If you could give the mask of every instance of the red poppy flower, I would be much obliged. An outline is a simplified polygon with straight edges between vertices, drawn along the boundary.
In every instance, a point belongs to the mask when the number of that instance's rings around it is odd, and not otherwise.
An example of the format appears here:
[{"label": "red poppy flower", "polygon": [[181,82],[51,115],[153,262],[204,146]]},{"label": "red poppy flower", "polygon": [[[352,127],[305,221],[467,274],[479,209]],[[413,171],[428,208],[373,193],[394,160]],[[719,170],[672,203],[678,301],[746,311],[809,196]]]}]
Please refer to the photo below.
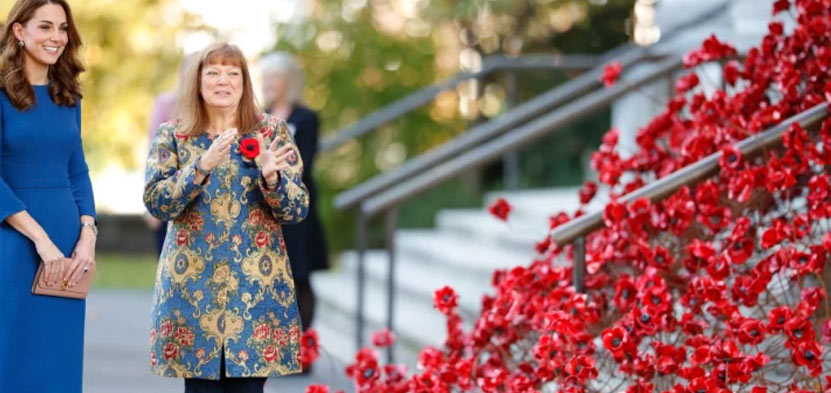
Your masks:
[{"label": "red poppy flower", "polygon": [[756,345],[760,343],[764,340],[765,336],[764,332],[765,328],[761,321],[753,319],[749,319],[744,321],[739,328],[738,336],[739,340],[742,344],[747,344]]},{"label": "red poppy flower", "polygon": [[685,55],[683,59],[683,65],[687,68],[692,68],[704,62],[714,61],[725,57],[734,55],[737,53],[735,48],[728,44],[719,41],[715,35],[712,35],[703,42],[702,47]]},{"label": "red poppy flower", "polygon": [[326,385],[318,384],[308,385],[305,391],[305,393],[329,393],[329,387]]},{"label": "red poppy flower", "polygon": [[826,297],[825,290],[821,287],[810,287],[803,289],[800,298],[800,302],[797,308],[797,312],[801,313],[804,315],[811,315],[816,311],[820,304]]},{"label": "red poppy flower", "polygon": [[667,199],[663,204],[665,217],[665,221],[668,225],[671,232],[676,235],[680,235],[688,229],[695,216],[695,204],[691,198],[689,189],[684,187]]},{"label": "red poppy flower", "polygon": [[828,319],[823,323],[822,328],[821,339],[822,337],[822,342],[827,344],[831,342],[831,319]]},{"label": "red poppy flower", "polygon": [[694,88],[700,83],[699,76],[695,73],[691,73],[679,78],[675,85],[675,89],[680,93],[685,93]]},{"label": "red poppy flower", "polygon": [[309,329],[303,333],[301,339],[300,358],[301,364],[306,368],[314,363],[319,357],[319,342],[318,333],[313,329]]},{"label": "red poppy flower", "polygon": [[811,230],[811,224],[809,219],[806,214],[798,214],[793,220],[793,233],[797,240],[809,234]]},{"label": "red poppy flower", "polygon": [[714,280],[721,281],[725,280],[729,276],[732,271],[728,260],[726,256],[720,256],[712,259],[710,264],[707,267],[707,271]]},{"label": "red poppy flower", "polygon": [[351,364],[347,367],[347,375],[351,376],[361,389],[373,386],[380,377],[380,370],[377,359],[377,355],[369,348],[363,348],[356,354],[355,363]]},{"label": "red poppy flower", "polygon": [[436,291],[434,295],[434,306],[439,309],[439,311],[446,315],[450,314],[452,310],[456,308],[458,304],[457,301],[458,296],[452,288],[448,286],[446,286]]},{"label": "red poppy flower", "polygon": [[730,223],[731,212],[729,208],[725,207],[709,206],[701,206],[700,210],[701,212],[698,217],[698,220],[710,229],[713,233],[717,233],[722,229],[728,226]]},{"label": "red poppy flower", "polygon": [[768,29],[771,35],[777,36],[781,36],[784,32],[784,25],[780,22],[772,22],[768,24]]},{"label": "red poppy flower", "polygon": [[488,207],[488,211],[494,216],[500,220],[507,221],[509,213],[512,209],[511,205],[503,198],[500,197],[495,201]]},{"label": "red poppy flower", "polygon": [[254,138],[249,137],[244,139],[240,141],[240,151],[243,156],[251,160],[256,159],[260,152],[259,142]]},{"label": "red poppy flower", "polygon": [[816,377],[822,372],[822,357],[823,349],[816,341],[810,340],[805,340],[797,343],[794,348],[791,349],[793,361],[798,365],[806,367],[812,376]]},{"label": "red poppy flower", "polygon": [[773,333],[781,331],[784,329],[785,325],[791,318],[791,310],[786,306],[781,306],[771,310],[768,314],[768,331]]},{"label": "red poppy flower", "polygon": [[387,328],[381,330],[373,333],[371,339],[374,345],[378,347],[385,347],[393,345],[395,341],[395,334]]},{"label": "red poppy flower", "polygon": [[731,145],[721,149],[721,156],[719,162],[721,170],[731,172],[738,171],[736,170],[740,169],[743,163],[743,154],[733,145]]},{"label": "red poppy flower", "polygon": [[736,61],[729,61],[725,66],[723,71],[723,75],[725,80],[729,85],[734,86],[738,80],[740,75],[739,67],[739,63]]},{"label": "red poppy flower", "polygon": [[614,305],[622,311],[628,311],[635,303],[637,299],[637,290],[634,284],[630,279],[628,275],[624,275],[619,279],[615,285]]},{"label": "red poppy flower", "polygon": [[808,319],[796,314],[784,324],[784,330],[789,339],[788,345],[804,341],[813,341],[815,337],[815,332],[813,326]]},{"label": "red poppy flower", "polygon": [[587,380],[597,378],[598,372],[595,367],[595,363],[594,358],[582,355],[584,356],[577,356],[571,359],[566,366],[565,371],[572,377],[577,379],[578,383],[584,384]]},{"label": "red poppy flower", "polygon": [[788,11],[791,7],[791,5],[789,0],[777,0],[774,4],[773,11],[773,15],[775,15],[783,11]]},{"label": "red poppy flower", "polygon": [[607,226],[612,227],[620,224],[627,216],[627,211],[626,206],[620,203],[615,200],[610,201],[604,211],[604,220]]},{"label": "red poppy flower", "polygon": [[589,203],[594,197],[598,189],[597,184],[590,181],[586,181],[579,192],[580,203],[585,204]]},{"label": "red poppy flower", "polygon": [[604,84],[606,88],[612,87],[616,82],[620,75],[622,71],[622,66],[618,60],[605,66],[603,75],[601,78],[601,80]]},{"label": "red poppy flower", "polygon": [[743,238],[735,240],[728,246],[727,257],[732,264],[742,264],[750,258],[755,248],[754,242],[749,237],[743,237]]},{"label": "red poppy flower", "polygon": [[715,254],[715,250],[711,244],[703,242],[698,239],[694,239],[687,247],[688,258],[683,261],[685,267],[692,272],[696,272],[700,268],[708,266],[711,260]]},{"label": "red poppy flower", "polygon": [[621,327],[613,327],[615,328],[606,329],[602,334],[602,340],[605,348],[612,353],[615,358],[619,359],[623,357],[624,352],[628,351],[633,349],[627,332]]},{"label": "red poppy flower", "polygon": [[785,226],[785,222],[780,219],[775,219],[772,223],[771,227],[765,230],[762,235],[761,242],[762,247],[766,249],[770,248],[778,244],[785,238],[789,236],[790,230]]}]

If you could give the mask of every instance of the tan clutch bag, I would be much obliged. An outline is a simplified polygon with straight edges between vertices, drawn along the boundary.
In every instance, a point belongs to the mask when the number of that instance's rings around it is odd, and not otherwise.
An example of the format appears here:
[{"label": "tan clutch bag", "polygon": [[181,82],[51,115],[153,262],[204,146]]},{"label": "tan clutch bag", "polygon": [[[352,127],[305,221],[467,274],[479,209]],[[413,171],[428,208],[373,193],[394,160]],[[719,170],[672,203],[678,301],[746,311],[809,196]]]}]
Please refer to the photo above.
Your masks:
[{"label": "tan clutch bag", "polygon": [[[32,294],[39,295],[79,299],[85,299],[90,289],[93,279],[95,268],[91,268],[88,272],[82,275],[77,284],[73,287],[69,287],[64,283],[60,282],[51,286],[42,280],[42,276],[44,264],[42,262],[37,270],[32,288]],[[66,263],[70,259],[66,258],[61,263]]]}]

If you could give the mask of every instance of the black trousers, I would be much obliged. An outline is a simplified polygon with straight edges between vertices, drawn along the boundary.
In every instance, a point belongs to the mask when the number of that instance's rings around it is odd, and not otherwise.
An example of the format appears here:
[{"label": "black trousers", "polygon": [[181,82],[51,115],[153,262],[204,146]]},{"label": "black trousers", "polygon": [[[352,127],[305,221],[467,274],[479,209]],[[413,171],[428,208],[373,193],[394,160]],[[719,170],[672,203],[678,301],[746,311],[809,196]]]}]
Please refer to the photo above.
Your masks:
[{"label": "black trousers", "polygon": [[185,393],[263,393],[266,378],[262,377],[236,378],[230,378],[225,376],[225,364],[224,355],[221,359],[220,376],[220,380],[191,379],[185,378]]}]

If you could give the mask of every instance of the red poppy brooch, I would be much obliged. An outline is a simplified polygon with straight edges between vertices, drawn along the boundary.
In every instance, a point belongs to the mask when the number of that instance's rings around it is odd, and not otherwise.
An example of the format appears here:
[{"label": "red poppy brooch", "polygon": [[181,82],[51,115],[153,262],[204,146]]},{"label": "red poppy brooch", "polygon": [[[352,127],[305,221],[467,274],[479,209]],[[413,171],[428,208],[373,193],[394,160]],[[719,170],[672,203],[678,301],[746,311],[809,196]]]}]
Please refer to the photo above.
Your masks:
[{"label": "red poppy brooch", "polygon": [[240,141],[240,151],[241,155],[245,158],[247,163],[252,163],[256,158],[259,154],[260,148],[258,141],[253,137],[249,137],[244,139]]}]

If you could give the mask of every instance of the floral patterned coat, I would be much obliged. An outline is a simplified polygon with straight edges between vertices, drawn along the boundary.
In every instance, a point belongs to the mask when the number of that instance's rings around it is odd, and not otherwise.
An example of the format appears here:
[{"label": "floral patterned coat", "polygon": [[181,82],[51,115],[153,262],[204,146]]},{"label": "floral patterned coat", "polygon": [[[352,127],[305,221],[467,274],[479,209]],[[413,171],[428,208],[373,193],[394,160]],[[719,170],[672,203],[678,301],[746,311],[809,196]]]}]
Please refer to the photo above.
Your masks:
[{"label": "floral patterned coat", "polygon": [[[211,144],[210,136],[191,137],[178,133],[178,120],[160,125],[148,158],[144,202],[150,213],[159,219],[171,221],[157,270],[152,312],[151,347],[151,366],[155,374],[169,377],[219,379],[220,363],[223,349],[227,377],[263,377],[296,373],[302,370],[298,359],[301,334],[293,282],[280,225],[300,222],[306,216],[309,199],[301,179],[302,161],[296,148],[291,167],[281,171],[279,185],[272,190],[267,188],[255,163],[241,155],[239,136],[232,147],[230,159],[213,170],[209,178],[202,184],[195,183],[195,163]],[[263,134],[267,146],[275,138],[282,138],[280,144],[294,144],[285,122],[267,114],[262,116],[259,132]]]}]

